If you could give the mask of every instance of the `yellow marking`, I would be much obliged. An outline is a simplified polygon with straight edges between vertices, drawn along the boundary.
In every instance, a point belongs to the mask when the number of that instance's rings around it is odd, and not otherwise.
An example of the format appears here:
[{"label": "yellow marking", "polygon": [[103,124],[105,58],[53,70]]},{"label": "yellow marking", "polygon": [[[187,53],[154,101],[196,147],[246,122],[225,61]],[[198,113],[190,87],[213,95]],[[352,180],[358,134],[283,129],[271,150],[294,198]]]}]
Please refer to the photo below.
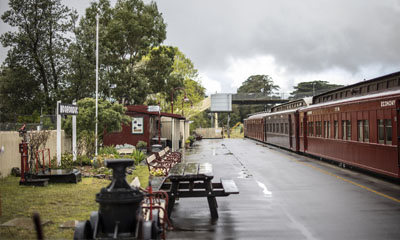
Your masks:
[{"label": "yellow marking", "polygon": [[352,181],[339,176],[327,171],[312,165],[307,163],[305,163],[293,158],[295,161],[304,165],[312,168],[323,173],[337,178],[341,180],[349,183],[359,187],[376,194],[391,200],[396,202],[400,203],[400,200],[396,198],[389,196],[383,193],[379,192],[367,187]]}]

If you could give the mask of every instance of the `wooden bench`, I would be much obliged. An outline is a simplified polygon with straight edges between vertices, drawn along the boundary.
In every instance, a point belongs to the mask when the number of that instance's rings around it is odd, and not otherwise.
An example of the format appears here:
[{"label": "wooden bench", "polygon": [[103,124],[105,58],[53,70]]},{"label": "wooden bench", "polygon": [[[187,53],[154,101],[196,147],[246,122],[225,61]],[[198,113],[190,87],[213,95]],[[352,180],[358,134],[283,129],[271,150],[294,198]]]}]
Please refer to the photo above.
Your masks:
[{"label": "wooden bench", "polygon": [[172,162],[164,161],[159,161],[156,156],[157,155],[153,154],[146,158],[146,164],[147,162],[149,172],[154,171],[161,170],[165,176],[168,175],[169,172],[172,166]]},{"label": "wooden bench", "polygon": [[218,213],[217,211],[218,205],[215,197],[229,196],[231,194],[239,194],[239,191],[234,181],[229,179],[223,179],[219,182],[213,183],[212,181],[213,177],[212,166],[210,163],[178,163],[170,169],[167,179],[170,181],[164,181],[162,184],[161,189],[166,191],[169,196],[168,214],[170,215],[174,206],[176,198],[201,197],[207,197],[210,211],[212,218],[218,218]]},{"label": "wooden bench", "polygon": [[178,162],[181,162],[182,154],[179,152],[172,152],[170,148],[169,147],[168,145],[164,150],[165,150],[166,154],[174,157],[178,159]]},{"label": "wooden bench", "polygon": [[164,149],[157,153],[157,160],[161,162],[169,162],[173,165],[180,162],[181,160],[181,159],[180,155],[172,154],[168,154]]}]

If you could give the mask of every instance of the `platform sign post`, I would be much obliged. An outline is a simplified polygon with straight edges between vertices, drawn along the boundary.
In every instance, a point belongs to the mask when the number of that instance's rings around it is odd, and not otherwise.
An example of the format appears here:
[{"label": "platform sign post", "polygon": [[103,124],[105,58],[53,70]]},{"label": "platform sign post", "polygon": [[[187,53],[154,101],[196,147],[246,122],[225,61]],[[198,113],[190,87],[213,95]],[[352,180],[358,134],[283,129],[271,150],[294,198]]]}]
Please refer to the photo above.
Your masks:
[{"label": "platform sign post", "polygon": [[[72,133],[73,139],[72,138],[73,147],[72,151],[74,155],[74,162],[76,159],[76,116],[78,113],[78,107],[75,102],[71,105],[72,104],[62,104],[61,101],[57,101],[57,111],[56,109],[57,115],[57,149],[56,147],[57,153],[56,152],[57,160],[57,165],[60,166],[61,164],[61,150],[62,152],[61,145],[61,116],[66,115],[72,115],[73,117],[73,124],[72,129],[73,129]],[[75,117],[75,122],[74,120]],[[75,147],[74,145],[75,142]]]},{"label": "platform sign post", "polygon": [[[73,161],[76,161],[77,159],[76,141],[76,115],[72,115],[72,147]],[[74,100],[72,104],[75,106],[76,106],[76,101]]]}]

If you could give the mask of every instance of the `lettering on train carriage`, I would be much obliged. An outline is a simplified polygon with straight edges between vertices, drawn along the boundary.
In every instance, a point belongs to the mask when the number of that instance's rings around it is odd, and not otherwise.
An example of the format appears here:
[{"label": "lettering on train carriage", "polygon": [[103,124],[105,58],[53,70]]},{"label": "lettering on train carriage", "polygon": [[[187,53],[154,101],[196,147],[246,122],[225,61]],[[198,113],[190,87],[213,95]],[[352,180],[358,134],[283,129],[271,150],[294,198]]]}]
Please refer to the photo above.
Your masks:
[{"label": "lettering on train carriage", "polygon": [[395,104],[395,100],[391,100],[389,101],[381,101],[381,107],[383,107],[394,106]]}]

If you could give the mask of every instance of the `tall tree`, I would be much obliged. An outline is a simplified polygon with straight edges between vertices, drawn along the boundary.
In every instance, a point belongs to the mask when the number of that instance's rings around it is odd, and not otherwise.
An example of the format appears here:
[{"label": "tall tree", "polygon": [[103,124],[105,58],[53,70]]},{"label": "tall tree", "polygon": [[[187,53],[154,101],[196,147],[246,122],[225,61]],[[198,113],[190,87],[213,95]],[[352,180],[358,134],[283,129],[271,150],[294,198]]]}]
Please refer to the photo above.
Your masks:
[{"label": "tall tree", "polygon": [[278,85],[274,85],[272,78],[268,75],[253,75],[249,77],[248,77],[246,81],[242,83],[242,84],[237,91],[239,93],[263,93],[267,95],[271,94],[274,90],[278,90],[279,86]]},{"label": "tall tree", "polygon": [[[9,8],[1,17],[3,21],[13,27],[17,28],[18,32],[8,32],[3,34],[0,38],[1,42],[4,47],[10,47],[5,63],[8,68],[13,70],[17,69],[29,73],[30,77],[29,84],[43,92],[43,98],[41,104],[44,108],[54,109],[56,100],[60,98],[63,89],[66,83],[63,76],[67,68],[65,55],[70,39],[66,37],[72,26],[72,19],[76,17],[76,13],[60,3],[60,0],[9,0]],[[21,79],[22,74],[17,74],[11,81],[26,81],[26,79]],[[20,94],[19,92],[9,94]]]},{"label": "tall tree", "polygon": [[146,77],[139,64],[144,56],[148,54],[153,47],[158,46],[166,39],[166,27],[161,14],[158,10],[156,3],[152,2],[148,4],[144,4],[141,0],[118,0],[113,13],[113,17],[107,27],[107,31],[105,37],[107,44],[106,48],[108,49],[107,55],[109,65],[112,70],[110,77],[111,84],[115,84],[114,94],[117,99],[124,104],[133,104],[142,103],[145,99],[149,86]]},{"label": "tall tree", "polygon": [[316,95],[331,90],[341,87],[343,87],[343,85],[332,84],[327,81],[317,80],[313,81],[307,82],[302,82],[297,85],[298,86],[294,86],[294,91],[290,93],[293,97],[295,99]]},{"label": "tall tree", "polygon": [[[278,90],[279,86],[274,84],[272,77],[268,75],[253,75],[249,77],[245,80],[239,88],[238,87],[237,93],[262,93],[266,95],[271,95],[274,90]],[[262,105],[240,105],[233,107],[234,112],[232,115],[232,119],[231,124],[234,125],[238,121],[244,122],[242,120],[246,118],[249,114],[257,112],[265,111],[268,106]],[[224,120],[224,115],[222,115],[221,120]]]}]

